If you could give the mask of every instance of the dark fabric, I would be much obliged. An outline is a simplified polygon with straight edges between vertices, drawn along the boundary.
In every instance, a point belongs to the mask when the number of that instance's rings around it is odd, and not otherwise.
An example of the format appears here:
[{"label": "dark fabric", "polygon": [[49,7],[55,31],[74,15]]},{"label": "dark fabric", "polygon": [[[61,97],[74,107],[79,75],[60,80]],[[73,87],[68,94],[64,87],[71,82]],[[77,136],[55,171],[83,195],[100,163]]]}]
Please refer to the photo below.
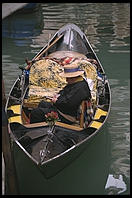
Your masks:
[{"label": "dark fabric", "polygon": [[73,123],[67,120],[62,116],[58,113],[60,112],[57,112],[57,110],[50,102],[49,104],[50,108],[48,108],[44,107],[44,101],[43,103],[43,107],[39,107],[33,110],[32,110],[30,118],[30,123],[33,123],[46,121],[45,116],[45,114],[49,113],[47,112],[56,111],[58,114],[59,120],[63,122],[68,124],[72,124]]},{"label": "dark fabric", "polygon": [[58,99],[54,105],[62,112],[69,115],[74,116],[78,115],[77,114],[77,110],[79,107],[79,106],[83,100],[89,100],[91,97],[91,95],[89,87],[86,81],[84,80],[82,81],[80,81],[73,84],[68,84],[68,85],[64,87],[64,89],[60,91],[60,95]]},{"label": "dark fabric", "polygon": [[8,124],[8,122],[7,115],[6,115],[4,107],[2,107],[2,126],[7,126]]},{"label": "dark fabric", "polygon": [[51,103],[43,101],[41,101],[36,109],[33,109],[31,113],[30,119],[30,123],[41,122],[45,121],[45,114],[47,114],[47,113],[52,111],[56,111],[56,109]]},{"label": "dark fabric", "polygon": [[[64,87],[64,89],[59,92],[60,95],[58,99],[54,105],[53,105],[50,103],[42,101],[40,103],[36,109],[32,110],[30,119],[30,123],[40,122],[45,121],[45,114],[49,113],[47,112],[56,111],[57,113],[57,109],[66,114],[77,117],[77,111],[80,105],[83,100],[89,100],[91,97],[90,90],[86,81],[84,80],[72,84],[68,84],[68,85]],[[62,116],[58,113],[59,115],[59,119],[63,122],[68,123],[66,124],[70,124],[73,123],[67,120]]]}]

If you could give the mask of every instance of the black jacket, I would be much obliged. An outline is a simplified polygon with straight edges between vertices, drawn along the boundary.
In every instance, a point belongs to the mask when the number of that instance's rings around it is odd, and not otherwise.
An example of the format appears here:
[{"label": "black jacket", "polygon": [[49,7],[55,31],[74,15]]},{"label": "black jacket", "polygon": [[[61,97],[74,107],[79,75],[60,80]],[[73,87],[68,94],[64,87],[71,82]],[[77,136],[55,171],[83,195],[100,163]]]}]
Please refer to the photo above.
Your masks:
[{"label": "black jacket", "polygon": [[89,100],[91,97],[91,95],[89,87],[86,81],[83,79],[82,81],[74,82],[76,83],[66,85],[63,90],[62,90],[59,92],[60,96],[59,95],[58,99],[54,105],[63,113],[73,116],[75,116],[77,115],[77,111],[80,105],[83,100]]}]

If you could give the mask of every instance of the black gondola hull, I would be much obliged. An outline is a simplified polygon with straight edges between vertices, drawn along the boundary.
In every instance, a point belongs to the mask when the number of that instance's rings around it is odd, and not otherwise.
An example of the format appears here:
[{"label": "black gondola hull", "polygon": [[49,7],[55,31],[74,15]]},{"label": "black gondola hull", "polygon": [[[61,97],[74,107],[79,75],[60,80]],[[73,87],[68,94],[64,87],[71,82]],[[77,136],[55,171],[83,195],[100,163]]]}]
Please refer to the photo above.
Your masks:
[{"label": "black gondola hull", "polygon": [[[22,110],[23,100],[27,92],[28,86],[28,81],[24,75],[24,83],[21,87],[21,81],[23,77],[21,75],[15,82],[10,92],[7,100],[6,109],[7,114],[9,122],[9,126],[12,137],[14,141],[13,149],[16,162],[16,167],[23,163],[22,161],[26,162],[29,161],[30,166],[37,166],[39,170],[44,176],[46,178],[50,178],[54,176],[61,171],[65,167],[73,161],[87,146],[93,139],[93,137],[97,135],[102,127],[106,121],[110,111],[111,101],[111,95],[109,83],[107,79],[105,79],[105,93],[102,97],[101,94],[98,99],[98,107],[96,111],[94,119],[91,123],[88,128],[78,131],[71,129],[67,129],[64,127],[56,124],[55,129],[56,130],[55,134],[60,133],[69,134],[73,132],[73,141],[75,136],[78,132],[77,142],[69,146],[60,148],[61,153],[60,151],[51,157],[47,158],[44,162],[40,162],[39,158],[39,154],[40,148],[38,150],[37,145],[40,144],[43,138],[40,137],[32,141],[32,139],[28,139],[30,140],[28,147],[25,147],[22,142],[22,136],[34,130],[22,125]],[[83,54],[88,58],[95,59],[98,63],[98,71],[106,77],[104,70],[101,64],[88,41],[85,35],[76,25],[72,24],[68,24],[60,29],[53,37],[50,41],[48,45],[44,46],[44,48],[32,59],[34,60],[44,52],[56,39],[58,37],[63,34],[63,36],[43,54],[43,58],[49,54],[53,53],[56,51],[69,51],[73,52],[74,51]],[[17,123],[24,128],[23,129],[24,133],[20,136],[21,132],[19,133],[19,137],[17,136],[16,131],[19,131],[17,127]],[[61,144],[59,137],[54,136],[54,143],[60,141],[58,145],[60,146]],[[45,130],[47,126],[43,126],[40,128]],[[51,152],[54,149],[50,149]],[[17,128],[12,128],[15,126]],[[38,126],[38,131],[40,129]]]}]

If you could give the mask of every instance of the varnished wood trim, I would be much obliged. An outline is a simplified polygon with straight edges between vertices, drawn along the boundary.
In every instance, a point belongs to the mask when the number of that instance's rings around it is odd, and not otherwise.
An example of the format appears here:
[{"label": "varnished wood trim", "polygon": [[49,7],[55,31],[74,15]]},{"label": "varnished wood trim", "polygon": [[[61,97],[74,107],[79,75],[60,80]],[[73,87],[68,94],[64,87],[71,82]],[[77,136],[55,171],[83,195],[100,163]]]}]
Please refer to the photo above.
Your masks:
[{"label": "varnished wood trim", "polygon": [[62,127],[70,129],[79,131],[82,130],[84,129],[82,128],[74,125],[70,125],[65,123],[60,122],[56,122],[56,125]]},{"label": "varnished wood trim", "polygon": [[[83,130],[83,128],[76,126],[67,124],[60,122],[56,122],[56,124],[54,125],[58,126],[73,130],[79,131]],[[38,123],[29,124],[23,125],[28,128],[32,128],[37,127],[45,126],[49,125],[45,122],[42,122]]]}]

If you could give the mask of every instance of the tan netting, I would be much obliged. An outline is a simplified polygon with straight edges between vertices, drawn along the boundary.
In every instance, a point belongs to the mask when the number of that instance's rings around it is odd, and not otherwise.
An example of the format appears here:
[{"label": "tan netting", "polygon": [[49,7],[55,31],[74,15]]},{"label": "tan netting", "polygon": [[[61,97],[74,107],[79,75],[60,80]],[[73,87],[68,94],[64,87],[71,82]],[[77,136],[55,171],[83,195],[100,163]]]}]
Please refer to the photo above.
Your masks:
[{"label": "tan netting", "polygon": [[59,65],[59,64],[52,60],[48,59],[38,60],[31,68],[30,71],[29,82],[29,86],[33,85],[38,87],[53,88],[63,88],[65,86],[66,82],[65,78],[63,78],[58,74],[63,71],[63,67]]},{"label": "tan netting", "polygon": [[86,77],[94,81],[94,83],[97,79],[97,72],[95,66],[88,61],[86,60],[88,59],[79,59],[74,62],[76,65],[77,63],[80,68],[81,69],[85,71]]},{"label": "tan netting", "polygon": [[76,60],[76,63],[79,65],[80,69],[84,70],[86,75],[86,77],[84,74],[84,77],[88,78],[86,79],[91,79],[93,84],[93,87],[91,91],[92,101],[94,103],[96,103],[97,95],[97,72],[95,66],[92,64],[86,59],[79,59],[81,60]]},{"label": "tan netting", "polygon": [[30,70],[29,81],[29,90],[28,99],[24,102],[28,103],[32,103],[37,105],[42,99],[48,100],[47,97],[50,97],[57,93],[66,85],[66,81],[65,78],[62,77],[58,74],[63,71],[63,67],[54,61],[49,59],[42,59],[33,64]]}]

